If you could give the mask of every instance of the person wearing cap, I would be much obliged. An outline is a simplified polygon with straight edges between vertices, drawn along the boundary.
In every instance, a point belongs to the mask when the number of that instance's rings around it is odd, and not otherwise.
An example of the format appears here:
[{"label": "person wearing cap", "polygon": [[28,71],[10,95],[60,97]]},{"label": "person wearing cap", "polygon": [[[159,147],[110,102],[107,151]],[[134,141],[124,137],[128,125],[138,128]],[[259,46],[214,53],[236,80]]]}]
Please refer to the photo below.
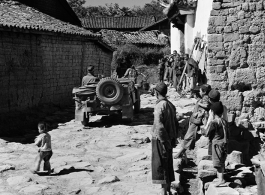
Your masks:
[{"label": "person wearing cap", "polygon": [[196,61],[191,58],[190,59],[188,54],[185,54],[185,62],[187,65],[186,73],[187,75],[187,91],[191,91],[196,85],[196,81],[197,77],[198,65]]},{"label": "person wearing cap", "polygon": [[81,86],[84,86],[90,83],[94,83],[99,81],[100,80],[96,77],[95,77],[93,73],[94,73],[94,66],[88,66],[87,69],[87,75],[82,78],[82,81]]},{"label": "person wearing cap", "polygon": [[[220,92],[218,90],[212,89],[209,93],[208,95],[210,103],[217,102],[221,101],[220,100],[220,96],[221,98]],[[222,118],[224,118],[227,122],[228,120],[227,111],[227,107],[224,105],[222,106],[224,107],[223,110]],[[211,120],[212,116],[210,114],[208,121]]]},{"label": "person wearing cap", "polygon": [[180,59],[180,58],[179,54],[176,54],[173,64],[173,84],[174,88],[178,90],[177,87],[179,83],[183,69],[183,65]]},{"label": "person wearing cap", "polygon": [[211,148],[212,153],[209,155],[212,155],[213,166],[217,169],[217,174],[218,180],[215,184],[216,187],[220,187],[225,185],[226,181],[224,179],[224,174],[225,162],[227,154],[227,148],[229,136],[228,126],[228,122],[222,118],[223,113],[224,111],[224,107],[222,103],[223,102],[217,101],[219,102],[212,102],[210,110],[210,112],[213,117],[213,118],[210,122],[206,130],[206,136],[209,137],[209,141],[213,144],[211,145],[212,149]]},{"label": "person wearing cap", "polygon": [[173,148],[176,147],[178,134],[178,122],[176,116],[176,109],[174,105],[166,98],[167,90],[167,86],[164,82],[159,82],[154,89],[157,100],[156,105],[154,109],[154,121],[153,126],[151,130],[152,140],[152,158],[151,162],[152,172],[152,182],[155,184],[161,184],[162,186],[161,193],[159,194],[166,195],[170,190],[171,182],[175,180],[173,164],[172,151]]},{"label": "person wearing cap", "polygon": [[159,81],[162,82],[163,82],[164,75],[165,69],[165,59],[163,58],[161,59],[159,59],[158,69],[159,73]]},{"label": "person wearing cap", "polygon": [[137,70],[136,70],[134,65],[131,66],[131,67],[127,69],[123,77],[123,78],[127,78],[132,79],[136,84],[137,80],[138,74]]}]

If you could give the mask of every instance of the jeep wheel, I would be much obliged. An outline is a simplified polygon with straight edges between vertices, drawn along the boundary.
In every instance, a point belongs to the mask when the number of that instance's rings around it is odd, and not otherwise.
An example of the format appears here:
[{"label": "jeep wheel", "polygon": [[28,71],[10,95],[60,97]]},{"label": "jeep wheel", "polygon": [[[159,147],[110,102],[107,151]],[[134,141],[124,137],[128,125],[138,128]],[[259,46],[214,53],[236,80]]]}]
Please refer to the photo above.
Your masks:
[{"label": "jeep wheel", "polygon": [[83,116],[83,121],[81,121],[82,125],[84,126],[88,126],[89,122],[89,114],[88,116],[85,112]]},{"label": "jeep wheel", "polygon": [[123,95],[123,88],[119,81],[113,78],[108,77],[106,78],[101,79],[96,88],[96,92],[98,99],[107,105],[112,105],[116,104],[122,99]]}]

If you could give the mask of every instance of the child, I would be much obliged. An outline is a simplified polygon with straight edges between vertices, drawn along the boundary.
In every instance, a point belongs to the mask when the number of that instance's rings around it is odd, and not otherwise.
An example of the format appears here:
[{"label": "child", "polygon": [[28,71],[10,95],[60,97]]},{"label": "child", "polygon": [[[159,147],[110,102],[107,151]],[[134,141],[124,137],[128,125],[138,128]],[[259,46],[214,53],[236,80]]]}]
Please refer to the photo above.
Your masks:
[{"label": "child", "polygon": [[194,149],[197,133],[201,125],[206,124],[207,120],[208,111],[210,106],[210,102],[208,100],[208,94],[211,88],[210,85],[205,84],[200,87],[200,94],[202,98],[203,99],[198,100],[194,108],[193,113],[190,118],[189,125],[188,129],[184,137],[184,139],[181,147],[177,154],[173,157],[176,159],[180,157],[187,149]]},{"label": "child", "polygon": [[203,110],[209,111],[210,107],[211,103],[210,105],[210,101],[208,95],[208,94],[211,90],[211,86],[206,84],[205,84],[201,86],[200,89],[200,95],[202,98],[199,102],[198,104],[200,108],[205,109]]},{"label": "child", "polygon": [[227,121],[222,118],[221,117],[223,113],[224,108],[222,102],[218,101],[220,102],[214,102],[211,104],[211,108],[210,113],[213,117],[213,118],[210,122],[206,128],[206,136],[208,136],[210,141],[212,142],[212,158],[214,167],[217,169],[217,173],[218,181],[215,185],[216,187],[223,186],[225,185],[224,174],[225,162],[227,154],[227,143],[229,135],[228,134],[228,125]]},{"label": "child", "polygon": [[51,171],[50,161],[49,163],[49,161],[53,153],[52,151],[51,144],[51,137],[49,133],[47,133],[47,130],[46,123],[42,122],[41,121],[38,125],[38,130],[40,134],[35,140],[35,145],[37,145],[39,147],[38,154],[35,160],[35,169],[32,171],[35,175],[40,169],[40,165],[42,160],[44,160],[44,171],[47,171],[49,175]]},{"label": "child", "polygon": [[265,195],[265,131],[264,129],[262,130],[259,129],[257,132],[261,142],[261,148],[259,154],[255,156],[251,159],[251,161],[255,167],[255,174],[257,186],[257,195]]}]

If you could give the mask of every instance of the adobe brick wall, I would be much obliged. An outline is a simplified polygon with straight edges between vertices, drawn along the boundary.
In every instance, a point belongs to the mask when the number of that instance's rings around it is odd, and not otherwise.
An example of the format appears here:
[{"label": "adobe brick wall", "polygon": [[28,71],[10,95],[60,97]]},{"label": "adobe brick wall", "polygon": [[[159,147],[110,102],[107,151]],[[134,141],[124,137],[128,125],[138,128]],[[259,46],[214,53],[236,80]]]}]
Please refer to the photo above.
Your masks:
[{"label": "adobe brick wall", "polygon": [[230,113],[235,113],[237,117],[250,120],[251,122],[255,121],[264,120],[253,117],[258,115],[265,118],[265,93],[264,89],[265,67],[264,69],[265,61],[265,33],[264,35],[265,25],[264,21],[265,15],[265,0],[214,0],[213,7],[209,21],[208,34],[208,69],[207,69],[209,81],[213,88],[217,88],[222,91],[222,100],[228,107]]},{"label": "adobe brick wall", "polygon": [[111,76],[111,68],[112,52],[107,50],[96,42],[82,37],[57,35],[35,34],[0,31],[0,88],[1,92],[0,101],[0,115],[20,111],[26,110],[32,107],[50,103],[64,105],[73,103],[72,96],[72,89],[76,86],[80,86],[82,77],[86,74],[86,68],[89,64],[95,66],[95,74],[103,74],[106,76]]}]

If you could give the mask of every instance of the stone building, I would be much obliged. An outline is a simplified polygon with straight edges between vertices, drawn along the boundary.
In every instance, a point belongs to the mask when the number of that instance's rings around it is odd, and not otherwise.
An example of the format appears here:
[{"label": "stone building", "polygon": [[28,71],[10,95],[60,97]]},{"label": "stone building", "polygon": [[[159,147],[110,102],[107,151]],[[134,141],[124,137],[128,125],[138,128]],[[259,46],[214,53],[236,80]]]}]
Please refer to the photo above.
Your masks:
[{"label": "stone building", "polygon": [[[73,102],[72,97],[72,88],[81,84],[81,80],[86,72],[86,68],[89,64],[95,66],[95,74],[104,74],[106,77],[111,75],[110,66],[113,52],[111,48],[101,40],[100,36],[80,27],[64,22],[27,5],[17,1],[0,1],[0,41],[1,45],[0,52],[0,87],[1,91],[0,102],[0,115],[2,119],[9,113],[17,113],[21,111],[41,105],[50,103],[54,104],[65,105]],[[43,1],[42,8],[49,7],[49,1]],[[76,22],[75,16],[72,23]]]}]

